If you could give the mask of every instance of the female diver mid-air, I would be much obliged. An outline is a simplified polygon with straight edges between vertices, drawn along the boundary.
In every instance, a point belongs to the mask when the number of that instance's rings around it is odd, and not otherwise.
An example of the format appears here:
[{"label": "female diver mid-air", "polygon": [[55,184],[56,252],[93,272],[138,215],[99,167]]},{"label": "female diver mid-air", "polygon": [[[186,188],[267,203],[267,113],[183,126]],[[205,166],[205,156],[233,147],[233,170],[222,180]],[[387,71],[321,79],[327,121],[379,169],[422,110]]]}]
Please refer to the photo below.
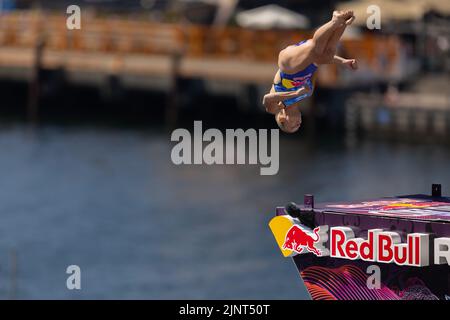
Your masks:
[{"label": "female diver mid-air", "polygon": [[304,40],[297,44],[289,46],[280,52],[278,62],[279,69],[276,74],[270,92],[264,96],[263,104],[267,112],[275,115],[275,120],[282,131],[289,133],[294,133],[301,127],[301,121],[300,102],[304,99],[311,96],[314,90],[315,73],[319,65],[324,64],[337,64],[345,66],[353,70],[358,68],[357,63],[355,59],[345,59],[336,55],[337,45],[347,26],[351,24],[355,18],[353,11],[334,11],[331,20],[315,31],[312,39]]}]

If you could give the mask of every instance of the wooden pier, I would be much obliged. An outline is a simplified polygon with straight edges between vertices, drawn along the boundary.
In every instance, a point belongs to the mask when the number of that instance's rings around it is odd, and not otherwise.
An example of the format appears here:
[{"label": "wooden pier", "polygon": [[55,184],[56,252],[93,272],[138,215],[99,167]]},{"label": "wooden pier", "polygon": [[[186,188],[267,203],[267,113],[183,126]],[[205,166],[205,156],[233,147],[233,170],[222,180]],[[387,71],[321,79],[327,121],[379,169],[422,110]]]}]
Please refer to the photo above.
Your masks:
[{"label": "wooden pier", "polygon": [[[189,78],[199,78],[207,80],[217,80],[266,85],[271,82],[277,68],[276,61],[279,51],[288,45],[310,36],[311,32],[287,31],[255,31],[235,27],[219,28],[193,25],[173,24],[157,24],[150,22],[117,17],[100,17],[82,16],[82,30],[67,30],[66,25],[66,14],[62,13],[31,11],[19,11],[2,15],[0,22],[0,75],[7,73],[13,68],[12,74],[28,76],[35,60],[36,47],[41,39],[45,44],[43,50],[42,67],[47,69],[62,68],[70,73],[89,74],[113,74],[171,78],[173,56],[180,55],[179,76]],[[366,33],[360,39],[344,41],[343,48],[348,55],[359,57],[361,62],[375,72],[380,69],[375,55],[378,47],[383,47],[388,53],[387,72],[395,65],[398,53],[398,40],[394,37],[382,38]],[[333,66],[328,66],[320,71],[319,82],[326,86],[333,86],[339,76],[339,71]]]},{"label": "wooden pier", "polygon": [[[277,68],[278,52],[289,45],[311,36],[313,31],[259,31],[233,27],[216,27],[187,24],[164,24],[118,16],[95,16],[91,14],[82,15],[81,30],[67,30],[65,12],[29,11],[15,11],[1,16],[0,23],[0,78],[30,82],[29,99],[29,118],[37,118],[40,87],[39,70],[63,70],[65,81],[70,83],[103,87],[111,76],[119,79],[122,87],[167,91],[169,97],[167,111],[168,118],[176,119],[177,99],[171,99],[178,91],[177,79],[199,79],[204,82],[206,90],[244,97],[243,90],[252,86],[256,89],[260,98],[269,89]],[[400,40],[395,36],[381,36],[374,33],[363,33],[356,39],[342,40],[342,50],[346,56],[358,58],[361,70],[358,74],[370,76],[368,81],[378,82],[396,75],[396,67],[400,58]],[[331,65],[321,66],[318,75],[319,87],[338,88],[359,84],[359,78],[347,76],[350,71]]]},{"label": "wooden pier", "polygon": [[357,133],[362,132],[374,135],[388,137],[427,140],[440,140],[448,142],[448,137],[450,133],[450,98],[444,94],[411,92],[409,93],[398,93],[393,100],[387,95],[358,93],[348,99],[345,109],[345,124],[349,139],[354,140]]}]

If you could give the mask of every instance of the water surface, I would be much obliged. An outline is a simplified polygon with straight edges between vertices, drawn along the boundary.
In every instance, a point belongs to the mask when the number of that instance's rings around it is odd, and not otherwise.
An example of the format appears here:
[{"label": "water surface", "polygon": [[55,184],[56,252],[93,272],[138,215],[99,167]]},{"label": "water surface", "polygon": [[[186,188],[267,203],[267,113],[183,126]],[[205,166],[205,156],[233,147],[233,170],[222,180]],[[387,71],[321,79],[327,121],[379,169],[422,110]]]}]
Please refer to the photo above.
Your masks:
[{"label": "water surface", "polygon": [[[69,299],[255,299],[308,298],[292,261],[282,258],[268,227],[275,206],[291,201],[301,201],[304,193],[314,193],[317,201],[345,200],[413,193],[429,193],[431,183],[444,183],[444,193],[450,185],[450,150],[434,145],[391,144],[365,140],[349,148],[341,139],[330,137],[285,139],[280,140],[280,170],[277,176],[259,176],[259,166],[174,166],[170,160],[171,145],[168,134],[141,129],[126,129],[91,126],[63,126],[45,125],[33,130],[21,124],[2,124],[0,132],[0,298],[42,299],[46,298]],[[66,267],[72,264],[80,265],[82,273],[82,291],[69,291],[66,287]],[[17,275],[11,272],[11,252],[17,254]]]}]

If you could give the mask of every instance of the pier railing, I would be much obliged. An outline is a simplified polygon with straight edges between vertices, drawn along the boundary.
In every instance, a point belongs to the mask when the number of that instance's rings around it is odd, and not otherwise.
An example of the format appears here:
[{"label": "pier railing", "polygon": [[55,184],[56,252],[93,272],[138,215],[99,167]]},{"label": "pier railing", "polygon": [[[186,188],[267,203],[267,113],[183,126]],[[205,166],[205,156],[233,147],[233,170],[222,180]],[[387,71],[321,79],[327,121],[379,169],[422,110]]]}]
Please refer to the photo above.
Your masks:
[{"label": "pier railing", "polygon": [[347,100],[345,107],[345,124],[349,138],[354,140],[358,132],[387,137],[405,139],[436,140],[448,142],[448,138],[450,131],[450,98],[443,94],[417,92],[401,93],[392,96],[373,93],[356,93]]}]

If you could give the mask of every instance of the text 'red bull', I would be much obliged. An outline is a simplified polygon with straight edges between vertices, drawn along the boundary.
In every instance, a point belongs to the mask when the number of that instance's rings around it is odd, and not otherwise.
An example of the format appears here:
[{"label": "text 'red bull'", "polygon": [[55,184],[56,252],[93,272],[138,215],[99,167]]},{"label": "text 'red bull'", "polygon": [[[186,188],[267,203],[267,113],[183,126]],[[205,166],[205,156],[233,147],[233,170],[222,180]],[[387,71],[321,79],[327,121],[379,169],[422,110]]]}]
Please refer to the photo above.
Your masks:
[{"label": "text 'red bull'", "polygon": [[420,267],[429,265],[429,234],[416,233],[408,234],[406,243],[401,243],[401,239],[399,234],[395,232],[385,231],[378,229],[369,230],[367,239],[359,238],[355,238],[352,228],[347,227],[335,227],[330,229],[330,257],[343,258],[353,260],[360,259],[366,261],[385,263],[393,263],[400,265],[416,266]]}]

